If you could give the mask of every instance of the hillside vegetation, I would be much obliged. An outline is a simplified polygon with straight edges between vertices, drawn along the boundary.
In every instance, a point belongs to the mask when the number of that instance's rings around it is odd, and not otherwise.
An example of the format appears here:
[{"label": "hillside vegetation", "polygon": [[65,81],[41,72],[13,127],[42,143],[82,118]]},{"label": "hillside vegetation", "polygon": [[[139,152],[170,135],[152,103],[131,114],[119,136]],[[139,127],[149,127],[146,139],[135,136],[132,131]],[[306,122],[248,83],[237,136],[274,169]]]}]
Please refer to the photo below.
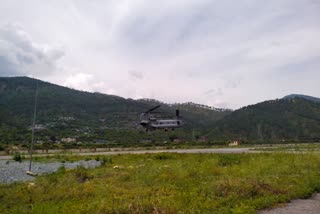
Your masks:
[{"label": "hillside vegetation", "polygon": [[301,141],[302,140],[319,140],[320,136],[320,103],[311,101],[300,97],[288,98],[268,101],[245,107],[235,111],[225,117],[216,123],[215,126],[209,135],[212,137],[223,139],[230,138],[246,140],[264,141],[268,140],[272,141],[293,140]]},{"label": "hillside vegetation", "polygon": [[[228,110],[223,110],[209,109],[199,106],[195,106],[188,108],[188,104],[182,104],[180,113],[183,118],[185,125],[183,129],[166,134],[154,132],[156,134],[145,134],[141,127],[137,125],[139,121],[139,114],[146,111],[154,106],[154,102],[137,101],[130,99],[125,99],[117,96],[80,91],[25,77],[15,77],[11,78],[0,78],[0,136],[3,142],[13,141],[18,142],[30,140],[30,130],[32,122],[36,87],[38,87],[37,121],[38,139],[45,141],[59,139],[66,137],[76,137],[79,141],[120,142],[135,142],[141,140],[167,140],[179,137],[180,138],[191,140],[192,135],[190,130],[195,129],[200,130],[231,112]],[[175,109],[181,106],[180,104],[172,105],[161,103],[161,116],[175,116]]]},{"label": "hillside vegetation", "polygon": [[[212,143],[223,143],[235,140],[246,142],[313,141],[320,141],[320,103],[318,98],[302,95],[289,95],[281,99],[272,100],[244,107],[234,111],[226,109],[220,109],[190,102],[186,103],[167,104],[153,99],[134,100],[106,94],[84,92],[25,77],[15,77],[13,78],[0,78],[0,143],[14,142],[18,143],[31,141],[30,132],[33,113],[35,93],[38,84],[37,127],[37,139],[43,142],[56,142],[63,138],[75,138],[77,142],[91,142],[124,144],[142,142],[165,142],[177,139],[184,141],[194,141],[198,139],[203,139]],[[156,131],[152,133],[145,133],[139,125],[139,114],[160,104],[158,116],[163,117],[175,117],[175,109],[180,109],[180,114],[184,122],[184,128],[166,133],[162,131]]]}]

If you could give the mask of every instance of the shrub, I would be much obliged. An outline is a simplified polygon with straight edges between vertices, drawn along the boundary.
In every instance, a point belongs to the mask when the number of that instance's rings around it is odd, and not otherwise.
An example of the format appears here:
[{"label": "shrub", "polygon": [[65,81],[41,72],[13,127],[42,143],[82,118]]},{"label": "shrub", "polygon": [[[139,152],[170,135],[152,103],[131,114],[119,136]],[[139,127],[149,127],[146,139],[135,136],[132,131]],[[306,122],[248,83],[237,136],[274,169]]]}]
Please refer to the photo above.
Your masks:
[{"label": "shrub", "polygon": [[63,165],[59,167],[57,171],[57,173],[64,173],[66,170],[64,165]]},{"label": "shrub", "polygon": [[22,157],[20,153],[18,152],[16,152],[13,156],[13,160],[14,160],[21,163],[22,159]]},{"label": "shrub", "polygon": [[160,154],[156,154],[155,157],[155,159],[160,160],[165,160],[172,159],[172,155],[171,154],[161,153]]},{"label": "shrub", "polygon": [[240,156],[233,154],[225,154],[221,155],[218,155],[219,158],[218,161],[219,166],[225,166],[223,167],[233,165],[240,164],[240,158],[241,160]]},{"label": "shrub", "polygon": [[107,163],[108,163],[112,164],[113,162],[111,157],[108,157],[104,156],[101,161],[101,165],[103,166]]},{"label": "shrub", "polygon": [[85,168],[81,166],[77,168],[75,172],[75,177],[78,182],[83,183],[89,180],[90,179],[94,178],[92,177],[94,176],[90,175],[89,174]]}]

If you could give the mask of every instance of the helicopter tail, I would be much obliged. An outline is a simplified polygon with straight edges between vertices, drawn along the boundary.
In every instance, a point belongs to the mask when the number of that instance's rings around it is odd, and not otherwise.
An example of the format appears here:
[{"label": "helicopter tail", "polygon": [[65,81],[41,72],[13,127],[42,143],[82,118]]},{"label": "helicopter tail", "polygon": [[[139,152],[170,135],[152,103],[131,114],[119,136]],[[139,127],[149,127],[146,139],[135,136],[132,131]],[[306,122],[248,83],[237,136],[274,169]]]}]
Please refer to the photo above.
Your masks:
[{"label": "helicopter tail", "polygon": [[179,118],[180,118],[180,114],[179,109],[176,109],[176,117]]}]

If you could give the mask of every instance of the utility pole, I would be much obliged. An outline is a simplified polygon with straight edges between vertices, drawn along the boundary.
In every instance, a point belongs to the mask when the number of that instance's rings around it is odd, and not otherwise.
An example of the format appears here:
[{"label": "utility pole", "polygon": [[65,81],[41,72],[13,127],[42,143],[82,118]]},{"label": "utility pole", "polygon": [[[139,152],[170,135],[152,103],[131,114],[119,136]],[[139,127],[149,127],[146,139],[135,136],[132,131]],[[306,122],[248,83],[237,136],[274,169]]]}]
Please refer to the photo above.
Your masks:
[{"label": "utility pole", "polygon": [[27,171],[27,174],[30,175],[35,176],[36,174],[31,172],[32,166],[32,160],[33,148],[34,138],[35,126],[36,118],[37,104],[38,88],[38,80],[37,83],[35,92],[34,109],[34,110],[32,126],[32,137],[31,141],[29,154],[30,154],[29,171]]},{"label": "utility pole", "polygon": [[192,128],[192,141],[195,142],[196,141],[195,136],[194,128]]}]

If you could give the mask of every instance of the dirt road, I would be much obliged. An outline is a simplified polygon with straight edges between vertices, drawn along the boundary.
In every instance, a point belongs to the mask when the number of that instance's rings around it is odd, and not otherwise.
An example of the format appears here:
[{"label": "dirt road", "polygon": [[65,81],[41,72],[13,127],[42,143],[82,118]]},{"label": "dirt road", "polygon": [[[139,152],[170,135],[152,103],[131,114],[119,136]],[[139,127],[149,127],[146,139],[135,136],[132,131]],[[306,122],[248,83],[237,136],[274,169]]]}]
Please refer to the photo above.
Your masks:
[{"label": "dirt road", "polygon": [[320,192],[313,197],[309,199],[302,199],[294,200],[287,204],[284,204],[284,206],[277,208],[272,209],[259,212],[259,214],[319,214],[320,212]]},{"label": "dirt road", "polygon": [[[101,155],[107,155],[128,154],[136,154],[157,153],[161,153],[165,152],[172,153],[243,153],[256,152],[249,150],[252,148],[218,148],[216,149],[208,148],[206,149],[174,149],[146,150],[142,150],[122,151],[117,151],[97,152],[76,152],[64,154],[58,154],[61,155],[77,155],[82,156]],[[32,156],[36,157],[51,156],[56,154],[35,154]],[[12,159],[12,156],[0,156],[0,160],[8,160]]]}]

